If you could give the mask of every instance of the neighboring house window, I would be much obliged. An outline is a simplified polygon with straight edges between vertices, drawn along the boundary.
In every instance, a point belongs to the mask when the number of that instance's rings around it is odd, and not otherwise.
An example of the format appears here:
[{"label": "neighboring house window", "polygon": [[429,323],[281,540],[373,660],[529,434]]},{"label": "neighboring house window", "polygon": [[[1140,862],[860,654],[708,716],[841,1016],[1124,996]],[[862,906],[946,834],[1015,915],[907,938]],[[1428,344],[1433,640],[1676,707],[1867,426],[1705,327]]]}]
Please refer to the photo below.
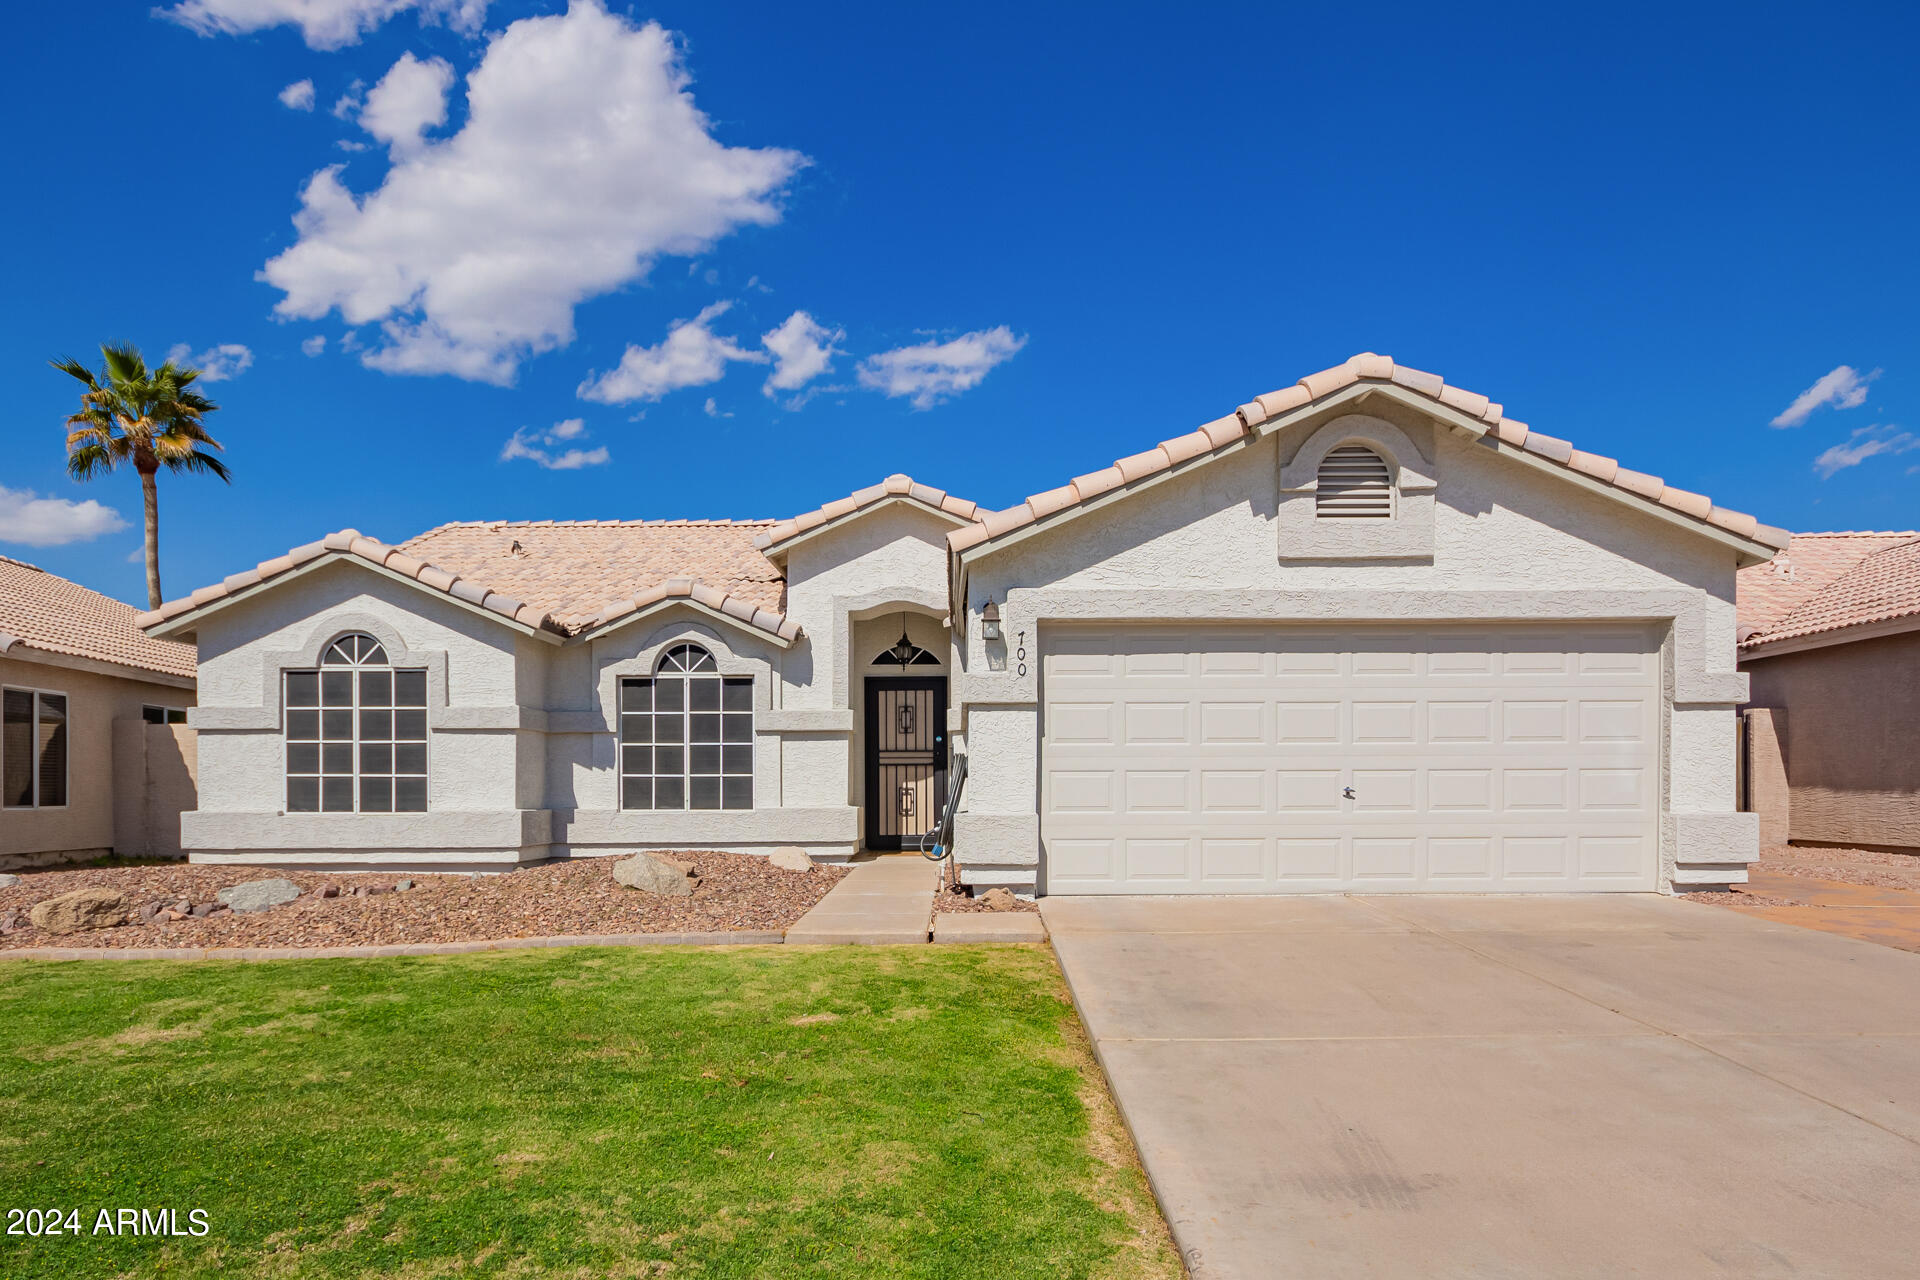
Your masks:
[{"label": "neighboring house window", "polygon": [[1393,512],[1393,494],[1388,466],[1379,454],[1364,445],[1343,445],[1330,451],[1319,466],[1315,491],[1315,514],[1317,518],[1362,519],[1389,519]]},{"label": "neighboring house window", "polygon": [[626,809],[752,809],[753,757],[753,678],[722,677],[710,653],[697,645],[683,644],[670,649],[661,659],[652,679],[624,678],[620,681],[620,760],[622,807]]},{"label": "neighboring house window", "polygon": [[427,808],[426,670],[392,667],[382,646],[370,636],[354,633],[334,641],[323,654],[319,670],[291,670],[284,672],[287,812],[424,812]]},{"label": "neighboring house window", "polygon": [[185,709],[149,705],[142,707],[143,720],[150,725],[186,724],[187,716]]},{"label": "neighboring house window", "polygon": [[68,801],[68,769],[67,696],[58,693],[10,688],[0,691],[0,806],[11,808],[64,808]]}]

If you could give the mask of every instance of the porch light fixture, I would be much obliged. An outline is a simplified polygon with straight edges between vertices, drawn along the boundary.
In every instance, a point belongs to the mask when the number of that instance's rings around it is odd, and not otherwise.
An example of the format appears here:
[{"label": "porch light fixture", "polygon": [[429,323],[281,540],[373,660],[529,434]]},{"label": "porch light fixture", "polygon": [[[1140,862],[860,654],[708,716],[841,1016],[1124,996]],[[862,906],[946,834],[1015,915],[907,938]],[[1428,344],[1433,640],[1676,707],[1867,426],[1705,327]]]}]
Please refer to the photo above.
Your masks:
[{"label": "porch light fixture", "polygon": [[918,648],[909,639],[906,628],[906,614],[902,614],[902,633],[896,645],[887,651],[887,656],[903,668],[910,665],[919,652]]},{"label": "porch light fixture", "polygon": [[1001,638],[1000,615],[996,604],[990,600],[985,606],[981,614],[983,638],[990,640],[997,640]]}]

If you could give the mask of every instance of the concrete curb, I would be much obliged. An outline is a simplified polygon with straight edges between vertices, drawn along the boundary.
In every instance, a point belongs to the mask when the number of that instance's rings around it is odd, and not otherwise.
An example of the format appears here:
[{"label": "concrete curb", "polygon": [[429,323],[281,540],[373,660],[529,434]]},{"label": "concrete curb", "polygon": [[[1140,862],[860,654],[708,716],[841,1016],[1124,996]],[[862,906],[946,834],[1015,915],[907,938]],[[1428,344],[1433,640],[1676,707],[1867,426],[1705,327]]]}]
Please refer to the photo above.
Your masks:
[{"label": "concrete curb", "polygon": [[224,960],[249,961],[338,958],[379,958],[462,954],[525,949],[601,946],[620,947],[759,945],[784,944],[784,934],[777,931],[741,931],[643,934],[571,935],[458,942],[320,947],[248,947],[218,948],[38,947],[0,950],[0,959],[69,960]]},{"label": "concrete curb", "polygon": [[1038,944],[1049,940],[1046,928],[1038,913],[1016,912],[994,914],[936,911],[933,918],[932,941],[937,944]]}]

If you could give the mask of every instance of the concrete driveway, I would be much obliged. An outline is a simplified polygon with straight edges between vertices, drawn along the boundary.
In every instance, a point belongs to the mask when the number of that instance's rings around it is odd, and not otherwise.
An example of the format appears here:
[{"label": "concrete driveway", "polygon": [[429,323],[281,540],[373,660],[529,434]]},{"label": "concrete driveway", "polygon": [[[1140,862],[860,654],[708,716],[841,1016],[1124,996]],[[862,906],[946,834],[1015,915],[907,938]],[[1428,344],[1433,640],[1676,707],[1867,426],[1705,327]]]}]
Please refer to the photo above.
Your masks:
[{"label": "concrete driveway", "polygon": [[1920,956],[1701,905],[1639,894],[1573,898],[1339,897],[1239,899],[1044,898],[1042,907],[1056,950],[1172,1229],[1195,1277],[1901,1277],[1920,1266]]}]

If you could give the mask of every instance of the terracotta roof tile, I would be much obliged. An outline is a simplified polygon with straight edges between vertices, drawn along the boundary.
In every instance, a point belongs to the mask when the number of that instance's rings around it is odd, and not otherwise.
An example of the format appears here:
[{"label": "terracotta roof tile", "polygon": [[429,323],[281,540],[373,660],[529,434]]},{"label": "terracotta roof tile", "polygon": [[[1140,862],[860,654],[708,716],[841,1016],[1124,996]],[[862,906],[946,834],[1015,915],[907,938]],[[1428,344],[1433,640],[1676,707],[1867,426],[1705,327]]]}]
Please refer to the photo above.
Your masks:
[{"label": "terracotta roof tile", "polygon": [[231,595],[325,554],[351,555],[523,625],[568,637],[668,598],[685,598],[790,640],[799,630],[784,617],[784,576],[753,544],[772,521],[591,521],[458,522],[432,529],[395,547],[347,529],[136,618],[140,626],[152,626]]},{"label": "terracotta roof tile", "polygon": [[1843,532],[1795,534],[1787,548],[1770,562],[1741,569],[1737,579],[1737,605],[1742,647],[1750,647],[1776,640],[1919,613],[1920,607],[1920,531]]},{"label": "terracotta roof tile", "polygon": [[[1479,394],[1450,386],[1438,375],[1398,365],[1387,356],[1363,352],[1341,365],[1302,377],[1295,385],[1259,396],[1228,415],[1143,453],[1124,458],[1111,467],[1077,478],[1071,485],[1081,503],[1122,484],[1131,484],[1239,441],[1263,423],[1363,381],[1393,383],[1479,420],[1499,441],[1768,547],[1785,548],[1789,535],[1741,513],[1716,507],[1706,497],[1667,487],[1659,478],[1625,468],[1612,458],[1575,449],[1571,443],[1540,433],[1504,416],[1504,407]],[[1057,488],[997,513],[982,513],[974,524],[948,534],[949,548],[960,552],[1055,515],[1076,503],[1062,503]]]},{"label": "terracotta roof tile", "polygon": [[[28,648],[120,665],[142,671],[189,678],[196,676],[196,650],[193,644],[149,638],[139,628],[137,611],[130,606],[17,559],[0,556],[0,635]],[[0,644],[10,649],[13,645],[0,638]]]},{"label": "terracotta roof tile", "polygon": [[895,473],[878,484],[861,489],[850,495],[824,504],[821,508],[772,524],[756,537],[754,546],[763,551],[772,551],[783,543],[823,525],[846,517],[884,500],[904,498],[962,520],[977,522],[983,515],[976,503],[955,497],[942,490],[915,481],[903,474]]}]

